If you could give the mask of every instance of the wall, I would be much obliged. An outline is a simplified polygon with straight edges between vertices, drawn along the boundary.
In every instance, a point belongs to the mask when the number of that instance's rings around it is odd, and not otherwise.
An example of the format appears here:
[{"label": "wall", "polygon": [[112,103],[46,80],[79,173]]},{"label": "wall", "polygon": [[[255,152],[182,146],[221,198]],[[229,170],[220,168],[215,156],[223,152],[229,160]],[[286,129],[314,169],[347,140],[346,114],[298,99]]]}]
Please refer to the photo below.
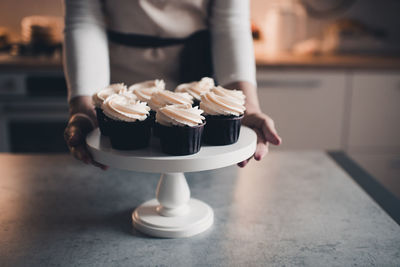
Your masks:
[{"label": "wall", "polygon": [[[321,34],[324,28],[333,21],[340,18],[353,18],[361,21],[372,28],[383,30],[386,32],[387,38],[387,49],[395,49],[400,50],[400,21],[399,17],[400,5],[400,0],[357,0],[351,8],[344,12],[328,18],[318,19],[308,18],[308,37],[313,37],[316,35]],[[251,0],[251,7],[252,17],[254,21],[261,26],[264,23],[266,10],[276,1],[273,0]],[[319,0],[303,0],[301,1],[315,2]],[[335,2],[335,0],[331,0],[330,2]]]},{"label": "wall", "polygon": [[45,15],[62,16],[63,13],[62,8],[62,0],[0,0],[0,26],[5,26],[10,29],[13,39],[17,38],[19,35],[21,30],[20,23],[22,18],[26,16],[33,15]]},{"label": "wall", "polygon": [[[358,0],[349,10],[344,13],[330,18],[322,19],[309,19],[308,26],[308,35],[311,36],[321,33],[324,27],[335,19],[342,17],[347,17],[356,18],[374,27],[384,29],[387,33],[389,42],[400,48],[400,20],[398,16],[400,9],[400,0]],[[14,37],[20,33],[20,22],[23,17],[29,15],[51,15],[62,16],[62,0],[0,0],[0,26],[6,26],[10,28]],[[251,7],[252,17],[255,22],[261,25],[263,22],[265,12],[274,0],[251,0]],[[310,0],[301,0],[304,1],[312,1]]]}]

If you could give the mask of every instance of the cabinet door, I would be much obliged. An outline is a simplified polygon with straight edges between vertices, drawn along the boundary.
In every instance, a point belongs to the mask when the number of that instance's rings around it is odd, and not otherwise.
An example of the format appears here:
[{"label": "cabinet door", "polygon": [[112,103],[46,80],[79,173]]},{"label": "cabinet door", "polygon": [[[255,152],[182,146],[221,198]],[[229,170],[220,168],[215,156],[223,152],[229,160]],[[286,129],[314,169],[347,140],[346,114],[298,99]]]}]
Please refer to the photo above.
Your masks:
[{"label": "cabinet door", "polygon": [[353,75],[352,85],[351,112],[349,130],[349,149],[355,151],[400,151],[400,73],[382,73],[358,72]]},{"label": "cabinet door", "polygon": [[342,144],[345,91],[345,81],[346,77],[344,72],[306,71],[297,72],[291,71],[272,71],[264,70],[258,72],[258,82],[260,102],[263,111],[274,119],[278,131],[283,139],[282,148],[293,149],[339,149],[344,148]]}]

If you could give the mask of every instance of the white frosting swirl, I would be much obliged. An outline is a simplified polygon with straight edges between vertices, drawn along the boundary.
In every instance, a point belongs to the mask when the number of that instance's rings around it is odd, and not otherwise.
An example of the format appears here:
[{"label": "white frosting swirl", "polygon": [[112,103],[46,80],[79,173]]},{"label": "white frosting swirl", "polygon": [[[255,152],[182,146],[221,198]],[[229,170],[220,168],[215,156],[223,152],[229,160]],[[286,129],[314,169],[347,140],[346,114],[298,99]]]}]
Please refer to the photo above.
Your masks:
[{"label": "white frosting swirl", "polygon": [[239,103],[243,105],[245,104],[245,99],[246,97],[241,90],[236,90],[226,89],[220,86],[217,86],[210,90],[214,93],[219,96],[223,97],[232,98],[236,100]]},{"label": "white frosting swirl", "polygon": [[188,83],[186,83],[182,84],[175,88],[175,92],[186,92],[188,93],[195,98],[195,99],[200,100],[202,94],[207,92],[215,86],[214,80],[213,79],[208,77],[204,77],[199,81]]},{"label": "white frosting swirl", "polygon": [[92,99],[93,103],[96,108],[101,108],[101,107],[103,103],[106,98],[113,94],[122,93],[126,92],[127,90],[127,88],[125,84],[121,83],[114,83],[116,84],[112,84],[100,90],[94,94],[93,93]]},{"label": "white frosting swirl", "polygon": [[108,87],[115,90],[117,92],[124,91],[122,90],[127,90],[127,86],[123,83],[113,83],[115,84],[110,84]]},{"label": "white frosting swirl", "polygon": [[148,117],[150,109],[145,102],[136,101],[124,95],[120,94],[113,94],[107,98],[104,102],[102,106],[103,111],[105,115],[115,120],[127,121],[128,122],[133,122],[137,120],[143,121]]},{"label": "white frosting swirl", "polygon": [[158,109],[167,105],[180,104],[184,104],[190,106],[192,105],[193,101],[193,97],[191,96],[187,93],[177,93],[166,90],[165,90],[154,93],[148,103],[152,110],[157,111]]},{"label": "white frosting swirl", "polygon": [[136,101],[138,97],[136,97],[138,96],[131,91],[125,90],[123,91],[121,91],[117,94],[123,95],[129,98],[130,100],[135,101]]},{"label": "white frosting swirl", "polygon": [[162,80],[157,79],[155,80],[151,80],[138,83],[131,85],[128,90],[133,92],[137,96],[140,101],[147,102],[149,101],[153,93],[163,90],[165,90],[165,82]]},{"label": "white frosting swirl", "polygon": [[193,108],[193,107],[186,105],[169,105],[159,109],[156,114],[156,121],[162,125],[167,126],[188,126],[192,127],[203,123],[204,117],[202,116],[203,110],[197,108],[197,106]]},{"label": "white frosting swirl", "polygon": [[210,115],[230,115],[239,116],[243,114],[245,110],[244,103],[244,99],[238,97],[234,97],[230,95],[218,95],[217,93],[225,92],[220,90],[216,92],[212,90],[202,95],[200,104],[200,108],[203,110],[205,114]]}]

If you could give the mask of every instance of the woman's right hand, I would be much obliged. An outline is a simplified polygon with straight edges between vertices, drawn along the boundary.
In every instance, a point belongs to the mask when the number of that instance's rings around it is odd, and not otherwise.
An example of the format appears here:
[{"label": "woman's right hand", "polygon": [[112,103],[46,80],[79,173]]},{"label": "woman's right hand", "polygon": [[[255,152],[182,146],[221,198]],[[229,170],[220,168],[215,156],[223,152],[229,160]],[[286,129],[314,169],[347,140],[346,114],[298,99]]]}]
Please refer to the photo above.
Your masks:
[{"label": "woman's right hand", "polygon": [[96,113],[92,104],[91,97],[87,96],[80,96],[73,98],[70,102],[70,116],[67,127],[64,132],[64,138],[73,156],[87,164],[91,164],[104,170],[106,170],[108,167],[93,160],[93,158],[87,148],[86,141],[86,137],[88,133],[94,129],[97,125]]}]

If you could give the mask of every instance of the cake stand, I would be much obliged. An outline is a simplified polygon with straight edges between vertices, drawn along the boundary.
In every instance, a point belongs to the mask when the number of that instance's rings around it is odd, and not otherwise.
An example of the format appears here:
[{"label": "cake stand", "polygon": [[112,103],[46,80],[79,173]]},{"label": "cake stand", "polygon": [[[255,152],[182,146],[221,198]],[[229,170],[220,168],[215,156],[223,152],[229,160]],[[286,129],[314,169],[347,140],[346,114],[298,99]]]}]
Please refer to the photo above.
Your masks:
[{"label": "cake stand", "polygon": [[249,158],[254,154],[256,147],[256,133],[249,128],[242,126],[239,138],[236,144],[221,146],[202,146],[198,153],[185,156],[172,156],[162,153],[158,138],[152,138],[149,148],[139,150],[125,151],[112,149],[108,138],[101,135],[98,128],[91,132],[86,138],[88,149],[92,154],[95,161],[112,167],[134,171],[157,173],[162,173],[156,189],[156,198],[148,201],[136,208],[132,214],[133,226],[141,232],[151,236],[169,238],[189,237],[200,233],[208,229],[213,223],[214,216],[212,208],[204,202],[190,197],[190,190],[183,172],[191,172],[209,170],[225,167],[238,163]]}]

